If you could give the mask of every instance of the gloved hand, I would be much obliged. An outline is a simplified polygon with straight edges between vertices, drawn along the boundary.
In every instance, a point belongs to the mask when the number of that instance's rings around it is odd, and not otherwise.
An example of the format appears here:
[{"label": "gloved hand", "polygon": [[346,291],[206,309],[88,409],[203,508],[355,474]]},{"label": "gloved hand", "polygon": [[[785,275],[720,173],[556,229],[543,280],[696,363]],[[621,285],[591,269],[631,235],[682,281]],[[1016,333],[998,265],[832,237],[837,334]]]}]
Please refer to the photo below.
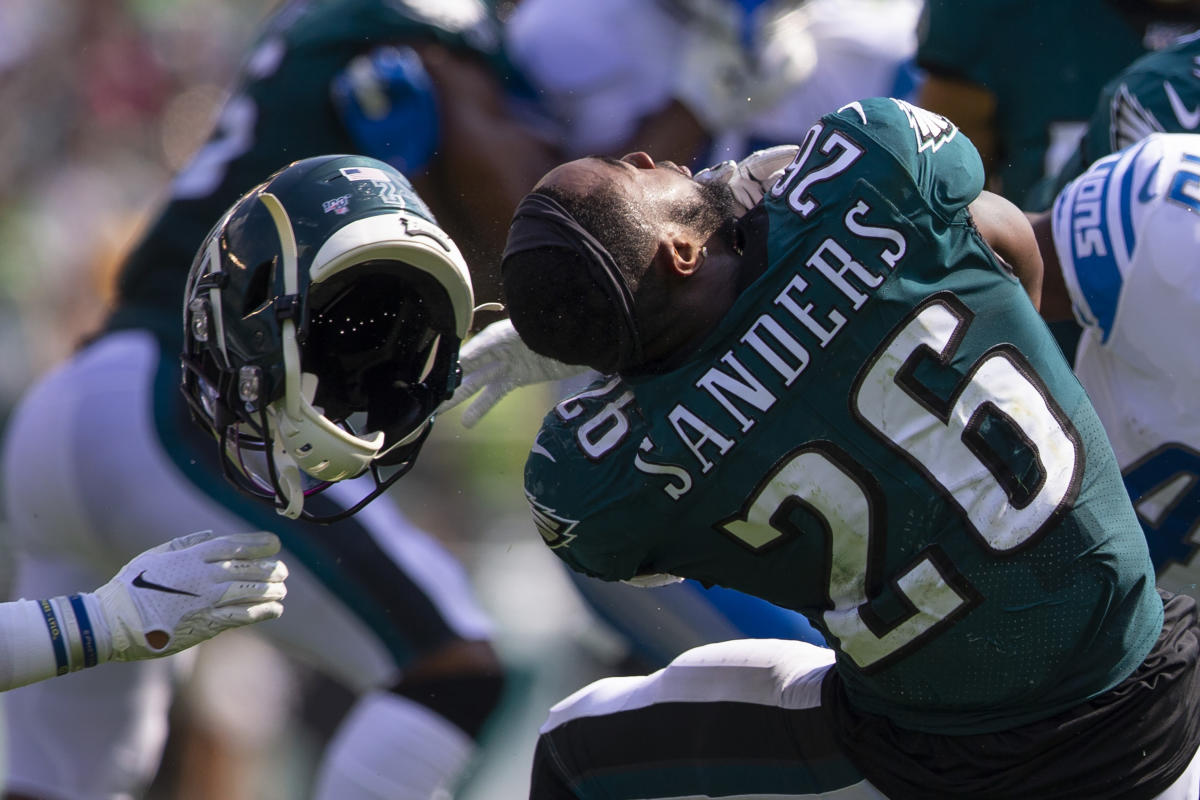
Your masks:
[{"label": "gloved hand", "polygon": [[[752,34],[754,61],[746,93],[745,113],[758,115],[767,114],[798,91],[804,90],[807,97],[813,90],[814,75],[820,57],[817,38],[820,22],[815,20],[811,8],[804,3],[775,4],[764,13],[755,15],[755,30]],[[840,96],[841,88],[830,86],[820,95],[831,109],[843,103],[832,98]]]},{"label": "gloved hand", "polygon": [[445,401],[439,409],[439,413],[459,405],[478,393],[478,397],[466,408],[462,416],[462,424],[468,428],[472,427],[509,392],[522,386],[574,377],[588,371],[587,367],[567,364],[536,354],[523,343],[509,320],[505,319],[489,325],[466,341],[460,351],[459,362],[463,371],[462,382],[449,400]]},{"label": "gloved hand", "polygon": [[697,21],[684,29],[671,45],[679,48],[679,62],[673,87],[673,96],[687,108],[702,126],[713,136],[736,126],[747,113],[746,86],[751,70],[751,65],[734,26],[716,26]]},{"label": "gloved hand", "polygon": [[752,152],[739,162],[728,160],[697,172],[693,177],[700,183],[727,183],[744,213],[759,203],[765,194],[794,159],[799,150],[799,145],[780,145]]},{"label": "gloved hand", "polygon": [[409,47],[382,46],[352,59],[332,81],[330,90],[335,110],[359,153],[385,161],[407,175],[423,170],[432,158],[438,143],[440,121],[432,80],[416,51]]},{"label": "gloved hand", "polygon": [[[111,581],[83,598],[91,615],[106,627],[112,650],[107,660],[129,661],[169,655],[184,650],[227,629],[281,616],[287,566],[274,556],[281,549],[278,537],[265,531],[216,537],[209,530],[178,537],[132,558]],[[104,642],[104,629],[96,623],[96,637]]]},{"label": "gloved hand", "polygon": [[640,588],[658,588],[683,582],[683,578],[665,573],[647,573],[634,576],[620,582]]}]

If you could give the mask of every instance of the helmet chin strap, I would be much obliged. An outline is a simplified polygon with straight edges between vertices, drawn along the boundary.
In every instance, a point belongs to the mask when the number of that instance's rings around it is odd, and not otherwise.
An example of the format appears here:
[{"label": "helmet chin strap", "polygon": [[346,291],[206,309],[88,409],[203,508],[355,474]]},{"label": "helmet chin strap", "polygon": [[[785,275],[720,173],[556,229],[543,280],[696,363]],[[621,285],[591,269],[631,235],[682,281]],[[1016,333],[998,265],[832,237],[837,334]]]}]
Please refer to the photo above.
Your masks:
[{"label": "helmet chin strap", "polygon": [[282,506],[276,506],[277,513],[290,519],[297,519],[303,511],[304,492],[300,476],[300,471],[298,466],[288,453],[284,444],[279,438],[275,438],[273,444],[273,451],[272,456],[275,465],[277,490],[281,492],[286,505]]},{"label": "helmet chin strap", "polygon": [[[368,438],[359,438],[331,422],[311,404],[317,388],[317,377],[309,372],[302,375],[295,319],[284,319],[281,323],[281,338],[285,375],[285,396],[268,407],[277,469],[279,473],[279,488],[286,493],[286,504],[279,513],[292,518],[301,514],[304,494],[299,470],[319,480],[336,481],[360,475],[367,469],[382,447],[385,436],[380,430]],[[271,214],[280,238],[284,289],[286,295],[295,296],[299,290],[297,247],[294,231],[286,210],[277,197],[264,191],[258,198]]]},{"label": "helmet chin strap", "polygon": [[[302,508],[303,492],[298,469],[317,479],[332,482],[355,477],[366,471],[383,446],[385,435],[381,430],[360,438],[329,421],[312,403],[318,383],[317,375],[300,372],[299,353],[293,320],[284,320],[281,329],[285,371],[285,393],[283,398],[267,407],[275,445],[275,459],[281,475],[280,484],[287,493],[287,507],[280,512],[287,516],[289,511],[299,514]],[[294,480],[288,477],[289,466]]]}]

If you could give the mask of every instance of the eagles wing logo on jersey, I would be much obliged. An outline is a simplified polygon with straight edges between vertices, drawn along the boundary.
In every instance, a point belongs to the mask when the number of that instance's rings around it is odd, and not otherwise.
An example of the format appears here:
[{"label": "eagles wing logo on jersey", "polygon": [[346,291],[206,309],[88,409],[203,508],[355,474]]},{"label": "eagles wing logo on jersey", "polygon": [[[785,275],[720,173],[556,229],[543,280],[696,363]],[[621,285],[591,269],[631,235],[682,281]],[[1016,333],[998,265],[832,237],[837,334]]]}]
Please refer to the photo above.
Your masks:
[{"label": "eagles wing logo on jersey", "polygon": [[1163,128],[1154,115],[1144,107],[1136,95],[1129,90],[1127,85],[1122,84],[1113,97],[1110,107],[1110,143],[1113,153],[1155,132],[1162,131]]},{"label": "eagles wing logo on jersey", "polygon": [[957,127],[945,117],[901,100],[892,98],[893,102],[908,116],[910,126],[916,135],[919,152],[928,149],[936,151],[944,144],[954,138],[958,131]]},{"label": "eagles wing logo on jersey", "polygon": [[548,507],[535,501],[527,491],[526,496],[530,504],[532,514],[535,525],[548,546],[553,550],[567,545],[577,536],[570,531],[578,524],[578,520],[571,520],[557,515]]}]

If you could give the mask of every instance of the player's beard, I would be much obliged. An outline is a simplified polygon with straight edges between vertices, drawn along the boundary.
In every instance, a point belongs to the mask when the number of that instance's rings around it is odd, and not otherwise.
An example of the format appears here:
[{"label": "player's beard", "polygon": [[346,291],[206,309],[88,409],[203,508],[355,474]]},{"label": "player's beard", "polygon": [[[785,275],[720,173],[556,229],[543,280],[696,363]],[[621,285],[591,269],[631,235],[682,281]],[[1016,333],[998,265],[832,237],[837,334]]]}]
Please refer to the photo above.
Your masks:
[{"label": "player's beard", "polygon": [[737,228],[738,219],[746,212],[741,204],[736,200],[732,191],[726,183],[702,185],[702,197],[709,210],[708,222],[714,225],[714,236],[722,240],[729,249],[741,253]]},{"label": "player's beard", "polygon": [[743,209],[734,196],[729,186],[724,183],[698,183],[700,190],[698,195],[687,201],[681,201],[672,208],[672,217],[701,231],[712,232],[731,230]]}]

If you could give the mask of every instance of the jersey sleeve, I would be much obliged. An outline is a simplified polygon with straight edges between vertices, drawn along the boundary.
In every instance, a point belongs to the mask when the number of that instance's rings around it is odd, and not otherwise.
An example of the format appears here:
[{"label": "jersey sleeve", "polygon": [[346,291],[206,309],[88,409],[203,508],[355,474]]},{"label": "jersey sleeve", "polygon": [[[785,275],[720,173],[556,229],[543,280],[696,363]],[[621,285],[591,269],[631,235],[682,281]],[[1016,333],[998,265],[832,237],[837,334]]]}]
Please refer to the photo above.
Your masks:
[{"label": "jersey sleeve", "polygon": [[382,46],[354,58],[332,79],[331,94],[334,106],[347,133],[360,153],[387,162],[405,174],[416,174],[425,169],[433,157],[440,137],[438,109],[433,82],[415,50],[406,46]]},{"label": "jersey sleeve", "polygon": [[[1103,197],[1111,186],[1110,178],[1117,156],[1111,156],[1099,161],[1084,174],[1067,185],[1055,200],[1052,212],[1052,226],[1055,249],[1076,319],[1082,326],[1099,331],[1101,338],[1106,338],[1111,329],[1121,284],[1111,233],[1101,221],[1098,204],[1094,200],[1089,203],[1084,196]],[[1101,224],[1086,225],[1089,218]]]},{"label": "jersey sleeve", "polygon": [[634,533],[641,529],[630,523],[638,517],[637,491],[642,482],[630,474],[629,461],[618,458],[597,459],[589,456],[589,446],[584,440],[598,428],[573,425],[573,419],[596,419],[593,407],[571,419],[563,419],[556,409],[547,414],[524,467],[525,490],[535,525],[547,546],[574,571],[608,580],[627,580],[650,570],[641,568],[648,560],[646,549],[649,539]]},{"label": "jersey sleeve", "polygon": [[984,168],[978,152],[971,141],[947,118],[899,99],[891,98],[871,98],[850,104],[824,118],[828,124],[842,126],[869,138],[886,149],[900,166],[902,171],[887,168],[876,171],[874,185],[881,193],[900,196],[911,191],[911,186],[901,183],[908,180],[914,183],[932,211],[948,221],[977,197],[984,188]]},{"label": "jersey sleeve", "polygon": [[1124,148],[1156,132],[1193,133],[1200,129],[1200,83],[1197,79],[1197,59],[1200,55],[1200,35],[1192,34],[1179,40],[1169,48],[1144,55],[1104,88],[1100,104],[1091,120],[1086,140],[1088,148],[1084,155],[1093,159]]},{"label": "jersey sleeve", "polygon": [[[1131,67],[1105,86],[1080,145],[1076,172],[1066,178],[1074,178],[1097,159],[1123,149],[1156,132],[1188,132],[1200,125],[1200,113],[1191,110],[1200,108],[1200,83],[1190,76],[1180,79],[1175,74],[1181,66],[1190,72],[1192,65],[1192,52],[1198,49],[1194,44],[1185,49],[1151,53],[1136,61]],[[1060,180],[1059,189],[1068,181]]]}]

